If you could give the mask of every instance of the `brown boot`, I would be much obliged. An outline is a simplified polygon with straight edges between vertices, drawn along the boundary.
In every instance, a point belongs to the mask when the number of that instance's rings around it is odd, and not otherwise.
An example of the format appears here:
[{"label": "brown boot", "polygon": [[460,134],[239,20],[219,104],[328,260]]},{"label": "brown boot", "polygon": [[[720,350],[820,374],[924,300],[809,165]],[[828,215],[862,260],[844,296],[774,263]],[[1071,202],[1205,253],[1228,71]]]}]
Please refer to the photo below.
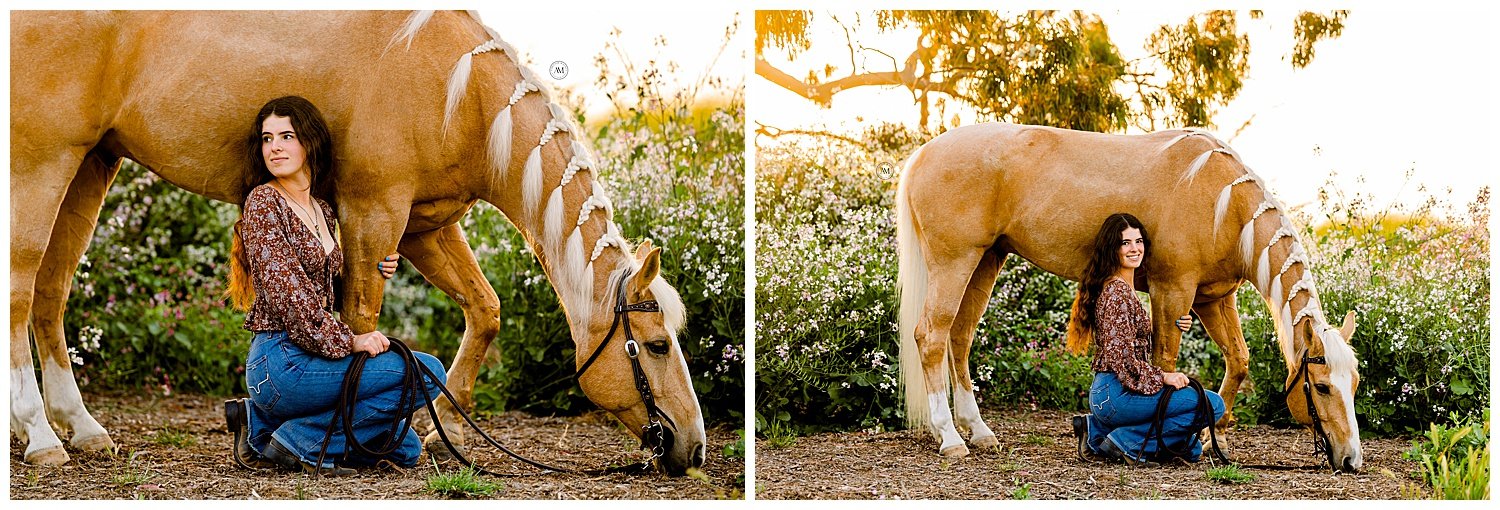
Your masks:
[{"label": "brown boot", "polygon": [[233,461],[238,465],[244,468],[254,470],[270,469],[276,466],[254,451],[248,443],[248,403],[245,398],[228,400],[224,401],[225,417],[228,431],[231,433],[233,442],[231,456]]}]

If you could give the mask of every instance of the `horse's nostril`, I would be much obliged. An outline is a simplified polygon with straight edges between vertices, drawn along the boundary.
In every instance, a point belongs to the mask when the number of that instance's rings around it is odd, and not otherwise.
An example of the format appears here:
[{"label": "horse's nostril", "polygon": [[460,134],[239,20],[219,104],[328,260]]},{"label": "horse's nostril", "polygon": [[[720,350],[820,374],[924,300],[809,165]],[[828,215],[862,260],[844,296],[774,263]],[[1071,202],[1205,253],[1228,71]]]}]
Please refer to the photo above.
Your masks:
[{"label": "horse's nostril", "polygon": [[706,454],[706,445],[701,444],[694,450],[691,462],[693,467],[699,467],[703,466]]}]

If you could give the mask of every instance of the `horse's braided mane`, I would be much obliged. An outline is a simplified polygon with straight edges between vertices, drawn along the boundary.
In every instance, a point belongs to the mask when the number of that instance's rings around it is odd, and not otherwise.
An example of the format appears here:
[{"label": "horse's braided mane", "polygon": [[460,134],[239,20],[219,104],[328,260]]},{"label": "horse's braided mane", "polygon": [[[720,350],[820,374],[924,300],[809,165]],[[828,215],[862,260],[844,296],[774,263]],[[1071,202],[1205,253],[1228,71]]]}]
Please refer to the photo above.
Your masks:
[{"label": "horse's braided mane", "polygon": [[[1238,243],[1243,272],[1255,285],[1265,299],[1275,322],[1278,339],[1284,358],[1291,360],[1295,355],[1292,344],[1292,329],[1302,318],[1311,318],[1326,326],[1311,268],[1311,259],[1283,205],[1272,193],[1261,178],[1226,144],[1209,133],[1198,130],[1186,130],[1161,146],[1157,154],[1163,153],[1178,142],[1193,137],[1201,137],[1209,141],[1213,147],[1195,158],[1178,181],[1178,185],[1191,184],[1210,158],[1216,154],[1231,158],[1244,173],[1222,187],[1215,202],[1212,229],[1215,240],[1227,214],[1235,187],[1247,183],[1261,192],[1255,211],[1241,227]],[[1259,218],[1274,209],[1279,225],[1268,240],[1257,241],[1255,225]],[[1331,353],[1330,364],[1349,366],[1353,363],[1353,353],[1343,341],[1337,346],[1325,345],[1325,350]],[[1302,266],[1301,278],[1283,293],[1281,279],[1295,265]],[[1309,298],[1295,314],[1290,308],[1292,301],[1299,292],[1306,292]],[[1273,255],[1284,255],[1278,272],[1272,274],[1270,262]],[[1282,237],[1291,238],[1291,242],[1273,253]],[[1324,335],[1319,334],[1319,338],[1329,343]]]},{"label": "horse's braided mane", "polygon": [[[586,331],[594,300],[593,276],[598,269],[614,274],[626,268],[638,269],[639,262],[631,255],[632,246],[612,220],[613,204],[597,178],[588,179],[589,193],[577,212],[576,220],[572,222],[564,203],[562,189],[582,172],[594,173],[598,167],[586,146],[578,140],[579,132],[566,109],[552,101],[550,91],[522,61],[519,53],[492,28],[483,24],[477,12],[466,11],[467,16],[490,37],[467,52],[457,56],[458,61],[448,79],[443,123],[445,136],[454,114],[466,95],[474,58],[485,53],[500,52],[509,59],[521,76],[504,106],[491,122],[486,147],[491,172],[489,192],[505,182],[512,159],[514,108],[526,95],[536,93],[545,101],[550,117],[536,145],[527,155],[523,168],[521,191],[522,210],[513,220],[537,237],[532,245],[540,248],[544,258],[557,264],[554,283],[568,307],[575,331]],[[569,162],[561,171],[560,184],[544,197],[541,150],[561,132],[572,135],[567,147]],[[664,312],[671,330],[681,327],[685,309],[675,291],[660,278],[649,285]],[[393,36],[387,50],[403,42],[409,48],[414,38],[433,17],[433,11],[415,11]],[[603,210],[604,232],[586,255],[582,233],[594,210]],[[594,268],[594,262],[609,248],[619,249],[622,255],[611,268]]]}]

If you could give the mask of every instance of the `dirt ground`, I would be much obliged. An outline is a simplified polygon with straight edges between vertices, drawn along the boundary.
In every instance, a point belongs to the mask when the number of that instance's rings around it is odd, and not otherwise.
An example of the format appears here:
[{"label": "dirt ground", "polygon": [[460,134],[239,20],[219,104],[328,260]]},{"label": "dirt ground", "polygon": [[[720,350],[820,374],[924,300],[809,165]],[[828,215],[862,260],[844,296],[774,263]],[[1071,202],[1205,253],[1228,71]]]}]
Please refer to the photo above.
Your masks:
[{"label": "dirt ground", "polygon": [[[938,442],[925,433],[911,431],[831,433],[798,438],[789,446],[772,449],[762,440],[756,441],[755,499],[1363,499],[1398,499],[1427,496],[1414,477],[1418,464],[1400,457],[1412,442],[1400,439],[1363,440],[1364,467],[1359,474],[1333,474],[1326,469],[1280,470],[1245,469],[1255,479],[1231,485],[1207,479],[1210,463],[1144,468],[1079,460],[1068,420],[1071,413],[1056,411],[1007,410],[983,412],[1001,442],[1000,448],[972,451],[966,459],[946,460],[937,453]],[[1233,461],[1246,464],[1309,466],[1317,463],[1307,431],[1256,427],[1233,431],[1226,454]]]},{"label": "dirt ground", "polygon": [[[23,447],[13,436],[10,441],[10,499],[438,499],[446,497],[426,490],[428,480],[437,471],[425,453],[416,468],[404,472],[368,471],[346,478],[322,479],[300,474],[249,471],[236,467],[229,458],[231,436],[226,430],[220,398],[191,395],[160,397],[85,395],[87,405],[120,447],[115,455],[70,453],[74,459],[64,466],[52,468],[27,465],[22,461]],[[471,437],[468,443],[473,461],[496,472],[529,474],[513,478],[479,477],[501,486],[490,498],[509,499],[742,499],[745,460],[725,456],[724,447],[740,438],[735,428],[709,428],[707,481],[689,477],[670,478],[662,474],[592,476],[558,473],[541,474]],[[635,440],[603,412],[576,417],[537,417],[519,413],[504,413],[479,422],[490,435],[517,453],[562,467],[590,469],[642,459]],[[458,470],[457,463],[439,464],[445,474]]]}]

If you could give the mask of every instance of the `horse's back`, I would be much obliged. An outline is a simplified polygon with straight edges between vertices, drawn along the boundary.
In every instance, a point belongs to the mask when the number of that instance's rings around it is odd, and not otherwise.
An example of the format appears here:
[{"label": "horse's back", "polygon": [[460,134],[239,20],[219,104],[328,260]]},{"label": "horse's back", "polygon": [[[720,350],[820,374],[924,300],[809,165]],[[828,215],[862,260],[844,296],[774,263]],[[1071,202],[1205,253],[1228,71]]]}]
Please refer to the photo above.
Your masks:
[{"label": "horse's back", "polygon": [[[114,29],[112,13],[87,11],[11,11],[11,127],[13,152],[46,151],[53,146],[88,146],[101,132],[102,102],[109,100],[101,94],[112,47]],[[12,171],[23,177],[36,169],[22,165],[13,165]]]},{"label": "horse's back", "polygon": [[1191,157],[1213,148],[1201,137],[1182,138],[1182,130],[1138,135],[1117,135],[1003,123],[988,123],[955,128],[929,141],[914,155],[907,183],[913,214],[926,235],[937,235],[945,241],[986,247],[991,242],[1008,252],[1017,253],[1046,270],[1069,278],[1078,279],[1088,256],[1089,245],[1105,217],[1115,212],[1129,212],[1149,226],[1178,221],[1184,208],[1202,209],[1212,199],[1201,193],[1182,194],[1165,201],[1155,198],[1182,188]]},{"label": "horse's back", "polygon": [[[244,166],[243,147],[251,128],[247,122],[266,101],[284,95],[301,95],[318,105],[338,141],[345,141],[354,111],[391,111],[389,105],[371,105],[372,100],[440,104],[444,80],[454,55],[412,51],[390,44],[409,14],[395,11],[354,12],[342,11],[271,12],[223,11],[134,11],[120,12],[12,13],[12,78],[15,97],[28,97],[27,101],[13,101],[13,133],[23,132],[18,138],[46,140],[45,146],[99,146],[115,157],[130,157],[177,186],[219,200],[238,202]],[[447,27],[418,33],[413,48],[446,43]],[[460,16],[443,14],[428,23],[452,25]],[[399,125],[390,129],[427,129],[423,126]],[[420,72],[392,73],[394,69],[420,68]],[[77,116],[58,115],[72,110]]]}]

